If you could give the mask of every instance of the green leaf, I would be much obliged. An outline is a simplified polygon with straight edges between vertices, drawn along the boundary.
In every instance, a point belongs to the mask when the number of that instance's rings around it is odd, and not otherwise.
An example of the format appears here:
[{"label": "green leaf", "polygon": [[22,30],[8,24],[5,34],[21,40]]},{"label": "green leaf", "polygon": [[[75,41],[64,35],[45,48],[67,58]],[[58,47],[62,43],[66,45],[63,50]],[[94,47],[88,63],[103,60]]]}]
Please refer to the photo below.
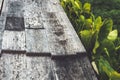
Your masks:
[{"label": "green leaf", "polygon": [[83,7],[84,12],[89,13],[90,13],[91,9],[91,4],[89,3],[85,3]]},{"label": "green leaf", "polygon": [[82,23],[83,22],[85,21],[85,17],[82,15],[80,15],[79,19]]},{"label": "green leaf", "polygon": [[116,30],[112,30],[114,31],[111,31],[107,37],[109,40],[114,41],[116,40],[118,35],[118,31]]},{"label": "green leaf", "polygon": [[109,54],[113,54],[115,51],[115,46],[113,42],[107,39],[104,39],[101,43],[100,47],[103,48],[103,50],[105,51],[106,54],[106,51],[104,50],[105,49],[106,48]]},{"label": "green leaf", "polygon": [[99,15],[95,20],[94,23],[95,29],[98,31],[100,31],[100,29],[102,25],[102,19]]},{"label": "green leaf", "polygon": [[107,48],[104,48],[104,50],[107,56],[110,57],[110,55]]},{"label": "green leaf", "polygon": [[98,36],[98,31],[92,31],[92,34],[89,35],[93,35],[92,36],[90,44],[90,51],[92,52],[96,44],[96,43]]},{"label": "green leaf", "polygon": [[73,1],[75,2],[75,6],[79,9],[83,8],[82,7],[82,3],[78,0],[77,1]]},{"label": "green leaf", "polygon": [[98,39],[95,43],[95,45],[93,49],[93,53],[96,54],[96,50],[100,45],[98,41]]},{"label": "green leaf", "polygon": [[99,41],[101,41],[107,38],[108,34],[112,31],[113,22],[112,19],[107,19],[109,20],[104,21],[104,23],[100,30],[99,35],[99,39],[98,37]]},{"label": "green leaf", "polygon": [[85,21],[85,26],[86,28],[84,29],[91,29],[92,27],[93,22],[91,18],[87,19]]},{"label": "green leaf", "polygon": [[80,31],[80,36],[82,41],[86,48],[87,48],[91,47],[89,46],[91,38],[92,38],[92,35],[89,35],[93,33],[89,30],[83,30],[85,31]]},{"label": "green leaf", "polygon": [[100,57],[99,62],[99,71],[101,72],[105,72],[109,78],[111,80],[120,80],[120,73],[119,73],[113,69],[107,60],[102,57]]}]

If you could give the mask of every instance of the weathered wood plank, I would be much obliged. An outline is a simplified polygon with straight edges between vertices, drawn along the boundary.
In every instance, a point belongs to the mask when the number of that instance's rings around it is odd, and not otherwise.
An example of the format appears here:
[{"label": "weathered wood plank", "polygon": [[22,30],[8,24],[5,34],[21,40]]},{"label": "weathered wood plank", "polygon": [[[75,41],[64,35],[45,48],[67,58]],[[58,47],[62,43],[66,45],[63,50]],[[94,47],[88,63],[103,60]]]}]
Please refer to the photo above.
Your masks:
[{"label": "weathered wood plank", "polygon": [[5,5],[3,5],[0,17],[0,54],[1,56],[2,43],[3,31],[5,27],[6,18],[7,14],[8,7],[6,7],[8,3],[8,1],[6,0],[2,3]]},{"label": "weathered wood plank", "polygon": [[5,29],[6,30],[20,31],[24,30],[25,29],[24,24],[23,11],[23,2],[19,0],[9,0],[7,6],[5,7],[8,7],[7,15]]},{"label": "weathered wood plank", "polygon": [[42,11],[49,12],[64,12],[64,11],[61,5],[60,6],[60,1],[58,0],[44,0],[42,3],[41,9],[42,7]]},{"label": "weathered wood plank", "polygon": [[54,80],[53,77],[52,68],[51,64],[52,66],[50,57],[28,57],[27,60],[27,68],[26,72],[27,70],[26,76],[26,80]]},{"label": "weathered wood plank", "polygon": [[[41,15],[42,13],[42,18],[44,23],[43,23],[46,28],[48,41],[50,49],[50,51],[52,54],[52,56],[70,55],[76,55],[76,53],[84,53],[86,52],[83,46],[76,33],[74,30],[74,29],[71,24],[68,23],[70,23],[67,17],[64,21],[64,17],[66,17],[65,13],[61,12],[56,12],[58,13],[52,12],[42,12]],[[61,17],[61,14],[65,14],[63,15]],[[68,21],[65,21],[66,20]]]},{"label": "weathered wood plank", "polygon": [[53,80],[52,78],[51,61],[49,57],[28,57],[24,54],[8,54],[4,53],[0,59],[0,80]]},{"label": "weathered wood plank", "polygon": [[26,47],[27,55],[33,55],[31,54],[36,55],[50,55],[48,44],[49,44],[47,38],[46,34],[46,30],[42,29],[43,30],[37,29],[39,30],[30,29],[26,29]]},{"label": "weathered wood plank", "polygon": [[23,13],[24,11],[23,6],[24,8],[23,0],[8,0],[8,5],[7,6],[8,8],[7,17],[23,17]]},{"label": "weathered wood plank", "polygon": [[[98,80],[95,76],[95,75],[91,67],[90,63],[86,63],[88,62],[88,58],[86,59],[85,57],[83,58],[81,59],[81,57],[71,57],[67,58],[64,58],[53,60],[54,61],[53,64],[53,71],[55,80]],[[82,60],[83,59],[84,59],[84,61]],[[84,64],[86,65],[83,65]]]},{"label": "weathered wood plank", "polygon": [[92,65],[91,65],[89,60],[87,56],[86,55],[84,56],[78,56],[79,59],[78,60],[79,66],[81,66],[84,73],[84,77],[85,76],[87,80],[98,80],[96,76],[94,71],[93,70]]},{"label": "weathered wood plank", "polygon": [[84,72],[82,70],[82,66],[81,68],[77,62],[77,59],[76,58],[72,59],[74,58],[63,58],[65,59],[62,59],[58,60],[60,59],[54,60],[53,65],[54,65],[53,70],[54,75],[55,79],[56,80],[87,80],[85,76],[84,77]]},{"label": "weathered wood plank", "polygon": [[24,18],[18,17],[7,17],[6,20],[5,30],[17,31],[21,31],[25,30],[24,23]]},{"label": "weathered wood plank", "polygon": [[[22,1],[16,0],[6,0],[6,3],[3,15],[4,15],[6,19],[4,20],[5,22],[5,31],[3,33],[2,49],[3,53],[5,50],[5,52],[18,51],[16,52],[20,51],[24,51],[25,53],[25,32],[23,30],[25,29],[24,26],[23,12],[22,7],[23,9]],[[15,32],[18,31],[20,32]],[[5,12],[5,16],[4,14]]]},{"label": "weathered wood plank", "polygon": [[24,15],[24,20],[26,31],[25,29],[26,33],[26,45],[27,55],[50,55],[49,49],[48,47],[48,43],[46,34],[46,30],[43,24],[43,21],[41,17],[41,6],[40,8],[41,4],[39,4],[43,1],[41,0],[33,0],[35,1],[31,0],[27,0],[25,1],[24,2],[24,12],[25,10]]},{"label": "weathered wood plank", "polygon": [[25,28],[30,29],[44,29],[43,23],[41,19],[41,9],[40,11],[41,7],[40,8],[41,4],[40,5],[39,1],[43,2],[40,0],[37,1],[37,0],[32,1],[34,0],[27,0],[25,1],[24,2],[24,12],[25,10],[24,15],[24,17],[25,21],[24,19],[25,23]]},{"label": "weathered wood plank", "polygon": [[25,45],[25,32],[23,31],[19,32],[13,31],[4,31],[3,35],[2,48],[3,53],[5,51],[9,51],[7,52],[12,51],[25,51],[26,50]]},{"label": "weathered wood plank", "polygon": [[[39,7],[39,11],[45,11],[45,12],[62,12],[64,11],[63,8],[60,6],[60,3],[59,0],[25,0],[24,2],[27,3],[27,5],[31,6],[30,5],[33,5],[33,4],[36,6],[37,5]],[[57,7],[55,8],[55,7]],[[56,8],[57,8],[57,9]]]},{"label": "weathered wood plank", "polygon": [[77,53],[86,53],[86,51],[82,43],[74,29],[66,14],[64,13],[66,12],[59,12],[57,13],[56,13],[58,21],[59,19],[60,24],[66,26],[66,28],[64,28],[65,30],[66,35],[68,38],[69,45],[70,43],[73,48],[72,49],[72,50]]}]

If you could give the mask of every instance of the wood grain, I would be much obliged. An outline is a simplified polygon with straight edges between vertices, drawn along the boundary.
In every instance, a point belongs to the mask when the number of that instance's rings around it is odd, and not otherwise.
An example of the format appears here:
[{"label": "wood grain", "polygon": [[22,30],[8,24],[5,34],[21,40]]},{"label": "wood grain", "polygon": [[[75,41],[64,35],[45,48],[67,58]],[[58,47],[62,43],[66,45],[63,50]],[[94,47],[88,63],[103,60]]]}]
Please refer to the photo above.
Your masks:
[{"label": "wood grain", "polygon": [[3,36],[2,47],[2,51],[25,51],[26,50],[25,45],[25,32],[23,31],[19,32],[15,31],[17,32],[13,31],[4,31]]},{"label": "wood grain", "polygon": [[64,13],[66,12],[59,12],[57,13],[56,13],[58,21],[60,22],[60,24],[65,26],[67,27],[63,29],[65,29],[66,36],[68,37],[68,41],[70,45],[71,43],[72,50],[76,52],[77,53],[86,53],[86,51],[83,45],[76,32],[73,27],[66,14]]},{"label": "wood grain", "polygon": [[[86,52],[83,45],[82,44],[73,27],[69,20],[60,4],[59,0],[5,0],[5,4],[3,7],[2,13],[0,19],[0,42],[2,42],[2,47],[1,45],[2,51],[2,55],[0,58],[0,80],[97,80],[97,79],[89,61],[85,54]],[[15,23],[11,22],[12,20],[13,21],[18,24],[14,26],[21,28],[20,27],[24,27],[27,29],[19,30],[6,30],[3,32],[5,26],[5,22],[7,24],[6,18],[8,19],[8,17],[11,18],[22,18],[22,20],[17,22],[16,22],[12,19],[11,19],[7,21],[13,24]],[[55,58],[51,58],[51,54],[52,56],[58,56],[60,57]],[[78,57],[77,53],[81,54]],[[43,56],[43,55],[47,55],[48,56]],[[14,25],[10,26],[13,27]],[[3,38],[2,36],[3,33]]]},{"label": "wood grain", "polygon": [[44,30],[41,30],[37,29],[39,30],[30,29],[26,29],[26,47],[27,55],[33,55],[31,54],[36,55],[49,55],[50,54],[48,44],[49,44],[47,38],[46,30],[42,29]]},{"label": "wood grain", "polygon": [[52,55],[52,56],[71,55],[76,55],[76,53],[86,53],[86,52],[83,45],[82,44],[77,35],[76,32],[75,32],[73,27],[70,23],[64,12],[56,12],[58,13],[52,12],[42,12],[42,16],[44,24],[44,26],[47,28],[45,29],[47,32],[47,36],[50,49],[50,51]]},{"label": "wood grain", "polygon": [[55,80],[98,80],[95,76],[95,75],[90,64],[91,63],[87,63],[89,62],[88,58],[82,57],[84,58],[78,57],[68,57],[70,58],[66,58],[53,60],[53,71]]},{"label": "wood grain", "polygon": [[0,80],[53,80],[52,78],[52,74],[51,70],[52,72],[51,67],[52,69],[50,62],[51,64],[51,61],[49,57],[29,57],[24,54],[8,54],[4,53],[0,59]]},{"label": "wood grain", "polygon": [[23,0],[8,0],[7,8],[8,7],[7,17],[23,17],[23,11],[24,13],[23,5],[24,7]]},{"label": "wood grain", "polygon": [[0,57],[1,55],[2,43],[3,31],[4,31],[6,19],[8,7],[5,6],[8,4],[8,1],[6,0],[4,2],[4,6],[3,4],[2,9],[0,17]]},{"label": "wood grain", "polygon": [[37,1],[35,0],[36,1],[31,0],[27,0],[25,1],[24,2],[24,12],[25,10],[24,15],[25,27],[28,29],[43,29],[44,28],[43,23],[41,19],[41,9],[40,11],[41,7],[40,5],[42,4],[37,3],[42,0]]},{"label": "wood grain", "polygon": [[51,58],[49,57],[29,57],[24,54],[8,54],[4,53],[0,59],[0,76],[0,80],[2,79],[3,80],[98,80],[95,75],[89,62],[88,58],[84,56],[80,57],[72,57],[59,59],[55,60],[51,60]]}]

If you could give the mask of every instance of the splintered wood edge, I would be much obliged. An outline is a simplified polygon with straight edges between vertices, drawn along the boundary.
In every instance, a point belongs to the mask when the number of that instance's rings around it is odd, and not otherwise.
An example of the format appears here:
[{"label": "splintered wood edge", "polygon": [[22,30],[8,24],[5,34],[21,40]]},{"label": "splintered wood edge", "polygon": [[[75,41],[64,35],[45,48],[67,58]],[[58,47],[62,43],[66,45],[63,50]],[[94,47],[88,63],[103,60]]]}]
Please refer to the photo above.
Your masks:
[{"label": "splintered wood edge", "polygon": [[4,0],[1,1],[0,10],[0,16],[1,14],[4,2]]}]

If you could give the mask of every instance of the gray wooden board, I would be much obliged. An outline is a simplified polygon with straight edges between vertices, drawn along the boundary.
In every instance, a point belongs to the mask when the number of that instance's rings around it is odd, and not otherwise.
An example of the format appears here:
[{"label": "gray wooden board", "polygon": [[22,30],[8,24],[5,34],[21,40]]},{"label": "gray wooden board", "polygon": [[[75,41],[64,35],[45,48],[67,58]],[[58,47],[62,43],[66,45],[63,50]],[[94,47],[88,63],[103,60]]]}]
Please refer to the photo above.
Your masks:
[{"label": "gray wooden board", "polygon": [[52,60],[54,61],[53,64],[53,72],[55,80],[99,80],[95,77],[95,73],[94,73],[92,68],[90,64],[91,63],[86,63],[90,61],[88,61],[88,58],[82,57],[84,58],[78,57],[72,57],[70,58],[71,57],[67,58]]},{"label": "gray wooden board", "polygon": [[40,30],[42,29],[35,30],[33,29],[27,29],[25,30],[26,34],[26,50],[28,55],[31,53],[36,53],[35,56],[38,52],[38,54],[42,53],[41,54],[43,53],[44,54],[47,53],[45,54],[49,53],[47,54],[51,53],[49,51],[48,43],[49,45],[47,38],[47,34],[45,29]]},{"label": "gray wooden board", "polygon": [[[42,12],[41,15],[42,13],[42,18],[44,23],[43,23],[46,28],[47,35],[50,51],[53,56],[64,55],[76,55],[76,53],[84,53],[86,52],[83,46],[76,33],[74,30],[74,29],[70,23],[64,12]],[[64,16],[65,18],[67,20],[64,20]]]},{"label": "gray wooden board", "polygon": [[1,53],[2,45],[2,41],[3,33],[5,26],[6,18],[8,7],[6,7],[8,3],[8,2],[9,1],[5,0],[4,3],[0,17],[0,55]]},{"label": "gray wooden board", "polygon": [[[59,24],[66,26],[66,28],[64,28],[66,33],[66,37],[67,35],[69,42],[68,40],[69,44],[70,44],[74,47],[72,48],[75,52],[80,53],[86,53],[86,51],[83,45],[76,32],[75,31],[75,30],[72,25],[67,16],[65,13],[66,12],[59,12],[57,13],[56,13],[58,21],[61,23]],[[73,45],[73,43],[74,43],[74,44]]]},{"label": "gray wooden board", "polygon": [[[41,12],[40,7],[41,9],[40,5],[42,4],[38,4],[38,1],[36,0],[32,1],[34,0],[25,0],[24,3],[24,12],[25,10],[24,14],[25,28],[30,29],[34,29],[35,28],[39,29],[44,28],[43,23],[41,19]],[[38,0],[40,1],[42,0]]]},{"label": "gray wooden board", "polygon": [[7,4],[8,8],[7,16],[10,17],[23,17],[23,11],[24,13],[23,7],[24,5],[22,0],[8,0],[8,6]]},{"label": "gray wooden board", "polygon": [[46,12],[63,12],[64,11],[61,5],[60,4],[59,0],[27,0],[23,1],[24,6],[23,9],[24,11],[25,25],[26,28],[44,28],[43,23],[41,19],[41,12],[45,11]]},{"label": "gray wooden board", "polygon": [[24,23],[24,18],[22,17],[7,17],[6,19],[5,30],[17,31],[21,31],[25,30]]},{"label": "gray wooden board", "polygon": [[87,56],[82,56],[84,57],[77,57],[79,58],[78,61],[80,65],[81,66],[85,76],[87,80],[98,80],[96,76],[94,71],[93,70],[92,65],[91,65],[89,60]]},{"label": "gray wooden board", "polygon": [[87,57],[72,57],[54,60],[50,60],[52,59],[49,57],[29,57],[24,54],[10,54],[4,53],[0,59],[0,80],[98,80],[95,75],[95,74],[92,69]]},{"label": "gray wooden board", "polygon": [[[43,2],[42,5],[43,10],[45,7],[45,10],[43,11],[50,12],[64,12],[64,11],[61,5],[60,4],[59,0],[45,0],[46,2]],[[46,3],[47,1],[47,4]]]},{"label": "gray wooden board", "polygon": [[[64,11],[62,7],[61,8],[59,0],[33,0],[35,1],[29,0],[25,0],[28,2],[33,2],[37,3],[38,7],[39,5],[39,9],[40,11],[53,12],[59,12]],[[57,8],[57,9],[56,10],[56,8]]]},{"label": "gray wooden board", "polygon": [[29,57],[24,54],[8,54],[4,53],[0,59],[0,80],[53,80],[52,78],[51,61],[49,57]]},{"label": "gray wooden board", "polygon": [[17,51],[25,51],[26,50],[25,45],[25,31],[18,31],[20,32],[14,31],[4,31],[3,36],[2,46],[2,50],[5,50],[3,51],[8,50],[9,51],[10,50],[15,51],[19,50]]},{"label": "gray wooden board", "polygon": [[6,30],[20,31],[24,30],[25,29],[24,24],[23,11],[23,4],[22,0],[8,0],[8,3],[6,7],[8,7],[7,15],[5,29]]}]

